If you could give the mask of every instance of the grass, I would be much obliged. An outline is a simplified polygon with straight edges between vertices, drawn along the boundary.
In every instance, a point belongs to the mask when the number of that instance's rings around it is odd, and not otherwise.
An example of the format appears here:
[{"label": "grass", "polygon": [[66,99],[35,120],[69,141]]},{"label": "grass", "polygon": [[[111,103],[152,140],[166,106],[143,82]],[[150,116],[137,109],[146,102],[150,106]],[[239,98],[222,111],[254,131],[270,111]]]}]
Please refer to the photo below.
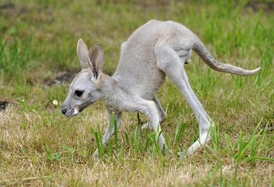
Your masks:
[{"label": "grass", "polygon": [[[0,2],[0,100],[10,102],[9,108],[0,112],[0,186],[274,186],[274,138],[273,134],[274,114],[274,72],[273,68],[274,40],[273,10],[246,7],[248,1],[156,1],[111,1],[107,0],[89,1],[85,0],[73,1],[64,0],[56,1],[34,0],[26,2],[22,0]],[[65,118],[61,113],[59,108],[66,95],[69,84],[65,83],[48,87],[47,83],[62,72],[73,69],[81,69],[75,53],[77,39],[82,38],[90,46],[96,43],[101,43],[105,52],[105,62],[104,71],[109,74],[113,73],[118,62],[121,43],[127,39],[133,31],[150,19],[173,20],[184,24],[198,35],[217,59],[249,69],[262,66],[260,73],[251,77],[242,77],[219,73],[209,69],[197,55],[193,54],[192,61],[186,68],[192,87],[210,116],[214,119],[216,126],[212,131],[212,141],[199,150],[193,156],[184,159],[178,158],[175,153],[187,149],[198,137],[198,127],[193,113],[176,87],[168,79],[158,93],[158,97],[169,116],[161,126],[162,132],[156,133],[150,130],[140,131],[140,126],[146,119],[145,115],[124,114],[121,128],[105,148],[99,143],[106,126],[107,116],[103,103],[97,102],[74,118]],[[164,155],[159,152],[156,140],[159,133],[164,133],[168,146],[174,151],[174,155]],[[95,160],[91,157],[98,145],[101,157]],[[53,104],[54,99],[58,101],[57,105]]]}]

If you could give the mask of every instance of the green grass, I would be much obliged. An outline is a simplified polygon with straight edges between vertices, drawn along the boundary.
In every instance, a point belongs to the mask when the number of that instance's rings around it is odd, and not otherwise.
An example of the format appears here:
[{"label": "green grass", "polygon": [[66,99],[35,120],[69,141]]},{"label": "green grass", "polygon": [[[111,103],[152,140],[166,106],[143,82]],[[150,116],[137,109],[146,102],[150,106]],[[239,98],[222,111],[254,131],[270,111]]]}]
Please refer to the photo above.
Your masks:
[{"label": "green grass", "polygon": [[[13,0],[13,5],[3,8],[6,1],[0,3],[0,101],[8,101],[11,105],[4,111],[0,111],[0,186],[274,186],[274,138],[273,134],[274,116],[274,72],[273,68],[274,40],[274,19],[273,12],[266,9],[259,10],[245,7],[248,1],[156,1],[112,1],[106,0],[90,1],[86,0],[72,1],[65,0],[55,1],[33,1]],[[100,143],[107,124],[107,115],[103,103],[97,102],[74,118],[67,118],[62,115],[59,109],[67,93],[69,84],[49,86],[46,84],[62,72],[72,69],[81,69],[76,54],[76,42],[81,37],[90,47],[96,43],[101,43],[105,53],[105,62],[104,71],[109,74],[113,73],[118,62],[121,43],[127,39],[131,33],[150,19],[173,20],[185,25],[198,35],[215,57],[221,61],[250,69],[261,66],[262,70],[256,76],[242,77],[219,73],[208,68],[196,54],[191,57],[192,62],[185,67],[192,87],[208,113],[214,120],[216,125],[212,132],[212,140],[192,156],[184,159],[177,157],[176,153],[187,149],[198,137],[198,125],[191,109],[176,87],[167,79],[157,95],[168,115],[167,119],[162,123],[160,132],[156,133],[150,130],[139,131],[141,124],[147,120],[145,116],[127,113],[123,115],[122,126],[112,138],[105,148]],[[160,154],[156,140],[160,133],[164,133],[167,144],[175,155]],[[100,159],[93,159],[91,154],[99,147]],[[56,100],[60,103],[56,107],[52,100]],[[115,119],[113,123],[115,129]]]}]

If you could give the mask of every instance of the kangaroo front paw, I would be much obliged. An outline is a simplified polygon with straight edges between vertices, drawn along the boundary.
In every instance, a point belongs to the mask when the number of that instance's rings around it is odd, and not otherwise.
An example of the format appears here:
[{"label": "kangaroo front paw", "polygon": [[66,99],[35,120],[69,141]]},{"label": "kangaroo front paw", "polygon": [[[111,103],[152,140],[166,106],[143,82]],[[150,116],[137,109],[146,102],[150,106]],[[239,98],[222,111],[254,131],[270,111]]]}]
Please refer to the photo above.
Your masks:
[{"label": "kangaroo front paw", "polygon": [[141,128],[142,130],[145,129],[153,129],[149,124],[149,122],[145,123]]},{"label": "kangaroo front paw", "polygon": [[178,152],[177,155],[180,159],[183,159],[187,157],[187,155],[186,151],[180,151],[182,152]]},{"label": "kangaroo front paw", "polygon": [[172,155],[173,153],[174,152],[170,149],[168,147],[166,144],[162,144],[160,147],[161,152],[164,154],[168,154]]},{"label": "kangaroo front paw", "polygon": [[92,156],[94,158],[98,158],[99,156],[98,147]]}]

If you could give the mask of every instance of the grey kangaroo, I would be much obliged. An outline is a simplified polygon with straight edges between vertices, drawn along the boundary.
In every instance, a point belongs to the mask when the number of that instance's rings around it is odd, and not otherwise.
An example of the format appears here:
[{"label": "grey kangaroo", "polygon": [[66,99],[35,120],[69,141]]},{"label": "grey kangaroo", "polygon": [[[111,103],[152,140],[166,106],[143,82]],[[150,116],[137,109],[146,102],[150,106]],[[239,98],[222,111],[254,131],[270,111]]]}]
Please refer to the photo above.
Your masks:
[{"label": "grey kangaroo", "polygon": [[[184,69],[184,64],[188,64],[193,49],[209,67],[217,71],[244,76],[253,75],[261,69],[247,70],[232,65],[219,62],[214,58],[197,36],[184,26],[178,23],[171,21],[164,21],[151,20],[136,30],[121,46],[120,59],[116,70],[112,77],[102,73],[104,62],[104,53],[99,43],[88,49],[83,40],[79,39],[77,45],[77,53],[82,68],[81,72],[77,74],[70,85],[68,94],[61,108],[62,113],[66,116],[70,117],[78,114],[97,100],[101,100],[106,104],[109,120],[108,126],[102,140],[102,144],[105,146],[110,138],[114,133],[114,128],[111,128],[110,119],[113,112],[117,123],[117,130],[121,125],[121,116],[123,111],[132,112],[139,112],[145,114],[148,118],[148,122],[141,128],[153,128],[158,134],[158,144],[160,149],[164,151],[169,151],[159,124],[165,120],[166,114],[156,96],[157,91],[164,81],[167,75],[181,92],[192,109],[199,124],[199,139],[190,146],[183,155],[190,155],[194,153],[196,149],[205,144],[210,138],[209,128],[214,124],[193,91],[189,83],[187,75]],[[92,157],[98,157],[98,147]]]}]

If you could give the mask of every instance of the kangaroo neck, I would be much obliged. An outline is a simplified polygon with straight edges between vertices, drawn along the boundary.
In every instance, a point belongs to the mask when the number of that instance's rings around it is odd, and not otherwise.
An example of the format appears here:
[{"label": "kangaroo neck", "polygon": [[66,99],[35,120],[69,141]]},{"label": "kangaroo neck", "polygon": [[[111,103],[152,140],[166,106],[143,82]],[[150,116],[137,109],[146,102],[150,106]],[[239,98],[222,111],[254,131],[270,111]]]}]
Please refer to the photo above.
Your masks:
[{"label": "kangaroo neck", "polygon": [[117,95],[119,91],[119,87],[116,80],[109,76],[110,75],[103,74],[101,78],[102,78],[100,86],[100,90],[102,94],[102,100],[112,100],[114,96],[116,96]]}]

